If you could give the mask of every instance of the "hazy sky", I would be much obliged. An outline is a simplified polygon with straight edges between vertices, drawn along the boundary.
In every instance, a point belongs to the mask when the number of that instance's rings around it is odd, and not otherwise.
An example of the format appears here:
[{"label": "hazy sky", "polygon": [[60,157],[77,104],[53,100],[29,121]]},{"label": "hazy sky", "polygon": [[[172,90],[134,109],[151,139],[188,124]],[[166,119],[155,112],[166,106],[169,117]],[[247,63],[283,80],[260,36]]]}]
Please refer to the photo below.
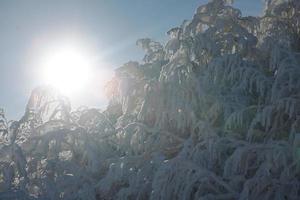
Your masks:
[{"label": "hazy sky", "polygon": [[[0,76],[0,107],[4,108],[9,118],[17,119],[22,116],[31,90],[39,84],[35,71],[39,68],[36,64],[42,50],[48,46],[58,45],[64,41],[69,40],[73,40],[83,44],[94,51],[94,53],[100,56],[111,68],[116,67],[129,60],[140,60],[143,56],[143,52],[135,46],[135,42],[138,38],[149,37],[162,42],[166,40],[166,32],[171,28],[179,25],[185,19],[191,19],[196,8],[208,0],[25,0],[0,0]],[[262,8],[261,0],[236,0],[235,5],[241,9],[244,15],[256,15],[260,13]],[[92,106],[100,106],[104,103],[92,96],[90,97],[85,97],[86,103]]]}]

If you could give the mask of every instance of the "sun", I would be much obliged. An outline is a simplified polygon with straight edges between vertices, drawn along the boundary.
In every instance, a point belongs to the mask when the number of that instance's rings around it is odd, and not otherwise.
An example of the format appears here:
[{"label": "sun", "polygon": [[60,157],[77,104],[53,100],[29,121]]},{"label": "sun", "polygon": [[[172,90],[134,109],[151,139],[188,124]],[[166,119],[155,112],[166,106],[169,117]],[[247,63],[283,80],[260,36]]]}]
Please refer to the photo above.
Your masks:
[{"label": "sun", "polygon": [[49,85],[57,89],[61,92],[66,95],[72,95],[81,91],[85,88],[91,78],[92,72],[92,60],[84,51],[77,47],[73,46],[62,46],[51,51],[44,57],[43,62],[42,78],[45,84]]},{"label": "sun", "polygon": [[105,107],[108,101],[105,91],[106,85],[114,76],[114,66],[112,63],[105,60],[105,51],[97,47],[96,47],[85,41],[81,41],[80,39],[74,40],[60,39],[62,40],[39,43],[38,48],[32,53],[31,64],[33,65],[32,72],[36,78],[32,80],[35,85],[41,85],[50,86],[59,91],[62,95],[67,97],[72,103],[72,108],[77,108],[83,105],[95,107]]}]

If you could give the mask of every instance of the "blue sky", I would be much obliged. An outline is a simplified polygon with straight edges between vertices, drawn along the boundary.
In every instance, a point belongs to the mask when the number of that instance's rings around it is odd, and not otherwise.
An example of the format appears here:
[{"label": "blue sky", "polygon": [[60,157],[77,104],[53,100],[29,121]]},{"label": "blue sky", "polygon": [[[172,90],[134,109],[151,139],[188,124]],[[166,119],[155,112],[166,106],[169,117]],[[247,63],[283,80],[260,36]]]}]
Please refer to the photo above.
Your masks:
[{"label": "blue sky", "polygon": [[[18,119],[23,114],[29,96],[32,89],[38,85],[36,75],[33,71],[37,69],[33,67],[34,60],[39,56],[39,51],[40,47],[71,38],[78,39],[85,43],[90,45],[96,52],[104,57],[105,62],[107,62],[113,67],[117,67],[130,60],[140,60],[143,56],[143,52],[135,46],[135,42],[138,38],[149,37],[159,41],[164,42],[167,38],[165,33],[171,28],[179,25],[185,19],[191,19],[196,8],[208,0],[28,0],[24,1],[20,0],[0,0],[0,7],[0,93],[0,107],[3,107],[6,111],[8,118]],[[262,0],[236,0],[235,5],[243,11],[243,15],[256,15],[262,12]],[[97,103],[95,98],[91,106],[100,106],[101,102]]]}]

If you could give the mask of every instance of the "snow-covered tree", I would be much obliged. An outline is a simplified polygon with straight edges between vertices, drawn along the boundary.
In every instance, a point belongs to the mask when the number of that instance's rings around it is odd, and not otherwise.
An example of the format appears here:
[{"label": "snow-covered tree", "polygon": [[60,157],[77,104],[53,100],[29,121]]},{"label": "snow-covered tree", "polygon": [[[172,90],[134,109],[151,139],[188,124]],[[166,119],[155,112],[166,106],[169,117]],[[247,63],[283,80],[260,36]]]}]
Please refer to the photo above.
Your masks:
[{"label": "snow-covered tree", "polygon": [[300,199],[300,193],[300,18],[300,5],[298,0],[268,0],[263,15],[259,17],[243,17],[240,11],[232,6],[232,2],[224,0],[212,0],[197,9],[192,19],[168,31],[170,39],[165,46],[148,38],[138,40],[137,44],[146,52],[142,63],[131,61],[116,69],[114,78],[107,84],[106,91],[110,103],[104,111],[84,107],[72,112],[69,101],[51,88],[40,87],[33,91],[23,117],[18,121],[8,122],[1,110],[0,115],[0,199],[89,199],[93,200],[108,199],[161,199],[165,200],[181,199]]}]

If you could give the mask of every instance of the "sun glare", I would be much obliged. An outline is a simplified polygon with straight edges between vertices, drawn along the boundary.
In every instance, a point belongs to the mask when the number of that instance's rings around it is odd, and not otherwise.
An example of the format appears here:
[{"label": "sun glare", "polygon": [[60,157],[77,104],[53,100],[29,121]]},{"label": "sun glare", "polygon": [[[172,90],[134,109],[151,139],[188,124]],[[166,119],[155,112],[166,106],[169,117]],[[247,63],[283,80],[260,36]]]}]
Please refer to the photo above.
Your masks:
[{"label": "sun glare", "polygon": [[51,52],[47,55],[43,61],[43,73],[42,77],[45,83],[52,86],[56,88],[66,95],[72,95],[79,92],[84,89],[91,77],[92,71],[92,62],[90,58],[84,52],[77,48],[69,46],[71,47],[64,47],[57,49],[53,52]]},{"label": "sun glare", "polygon": [[102,107],[107,104],[107,99],[105,91],[105,87],[108,81],[110,81],[114,74],[113,65],[105,61],[101,52],[88,43],[84,43],[80,40],[76,41],[70,40],[59,40],[59,42],[44,43],[34,55],[35,58],[38,57],[38,59],[34,59],[33,65],[35,66],[35,70],[32,72],[36,74],[37,79],[35,80],[37,85],[49,85],[57,89],[63,95],[69,98],[72,103],[72,107],[75,108],[84,105],[95,107]]}]

